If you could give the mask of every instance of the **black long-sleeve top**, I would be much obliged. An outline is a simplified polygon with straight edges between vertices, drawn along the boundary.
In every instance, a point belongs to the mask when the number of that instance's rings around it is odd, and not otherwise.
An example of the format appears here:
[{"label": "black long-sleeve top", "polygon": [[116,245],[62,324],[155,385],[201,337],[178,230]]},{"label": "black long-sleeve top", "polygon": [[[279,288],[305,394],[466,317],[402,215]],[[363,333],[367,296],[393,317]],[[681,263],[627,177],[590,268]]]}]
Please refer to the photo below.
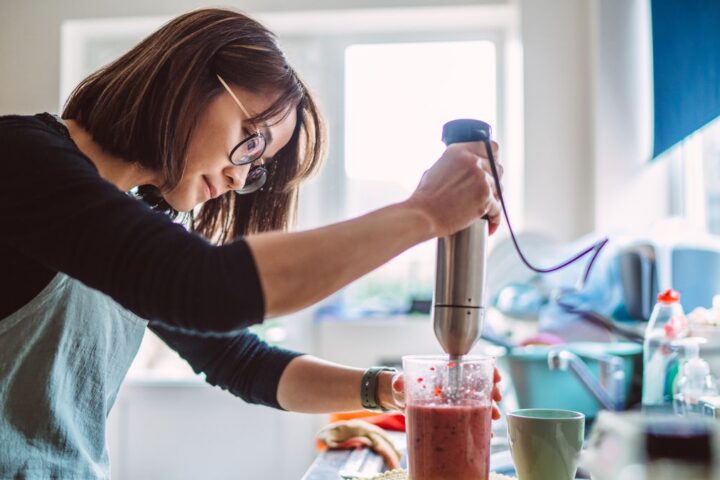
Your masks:
[{"label": "black long-sleeve top", "polygon": [[208,382],[226,389],[248,401],[278,408],[277,389],[280,377],[288,363],[300,353],[267,345],[246,328],[263,321],[264,315],[264,297],[255,263],[247,243],[241,239],[225,246],[216,246],[121,191],[101,177],[93,163],[76,146],[65,127],[49,113],[30,116],[0,116],[0,270],[5,281],[0,296],[0,321],[28,302],[46,286],[57,272],[62,272],[108,295],[124,307],[148,321],[151,329],[190,364],[195,371],[205,373]]}]

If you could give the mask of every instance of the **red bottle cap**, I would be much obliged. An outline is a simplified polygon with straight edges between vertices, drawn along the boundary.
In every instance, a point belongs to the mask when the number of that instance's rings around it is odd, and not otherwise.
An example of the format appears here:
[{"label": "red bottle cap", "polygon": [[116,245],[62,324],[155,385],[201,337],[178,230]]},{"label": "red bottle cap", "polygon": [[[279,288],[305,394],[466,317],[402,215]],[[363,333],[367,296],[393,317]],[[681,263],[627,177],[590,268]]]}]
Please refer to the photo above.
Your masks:
[{"label": "red bottle cap", "polygon": [[658,295],[657,300],[663,303],[672,303],[679,302],[680,298],[680,293],[672,289],[668,289]]}]

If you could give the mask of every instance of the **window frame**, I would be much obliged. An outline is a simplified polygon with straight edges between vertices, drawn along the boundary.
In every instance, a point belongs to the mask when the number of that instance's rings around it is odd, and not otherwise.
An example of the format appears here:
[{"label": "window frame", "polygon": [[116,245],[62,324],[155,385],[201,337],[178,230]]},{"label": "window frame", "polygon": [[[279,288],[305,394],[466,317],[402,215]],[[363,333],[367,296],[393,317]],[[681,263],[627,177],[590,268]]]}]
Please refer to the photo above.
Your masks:
[{"label": "window frame", "polygon": [[695,230],[704,232],[716,236],[720,235],[720,230],[715,232],[711,230],[709,211],[709,194],[706,181],[706,163],[704,143],[707,135],[714,133],[720,136],[720,117],[686,138],[658,159],[659,160],[666,156],[671,165],[670,196],[670,214],[683,218],[687,224]]}]

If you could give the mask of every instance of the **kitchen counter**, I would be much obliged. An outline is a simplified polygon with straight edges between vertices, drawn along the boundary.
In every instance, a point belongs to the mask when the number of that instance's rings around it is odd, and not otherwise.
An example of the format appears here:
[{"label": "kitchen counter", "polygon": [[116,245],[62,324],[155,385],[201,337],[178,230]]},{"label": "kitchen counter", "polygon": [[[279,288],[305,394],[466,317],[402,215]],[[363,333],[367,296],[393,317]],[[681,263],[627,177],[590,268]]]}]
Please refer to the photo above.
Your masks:
[{"label": "kitchen counter", "polygon": [[[358,472],[365,474],[379,473],[389,470],[383,459],[368,448],[361,448],[353,450],[331,450],[320,453],[301,480],[339,480],[341,471]],[[406,469],[406,435],[402,432],[385,431],[388,436],[402,452],[401,466]]]},{"label": "kitchen counter", "polygon": [[[367,474],[378,473],[386,471],[387,467],[381,457],[368,449],[364,448],[355,450],[332,450],[320,453],[301,480],[341,480],[340,471],[352,471]],[[516,475],[512,464],[512,459],[505,440],[494,438],[492,446],[490,463],[491,471],[507,475]],[[397,445],[405,445],[405,433],[388,432]],[[576,479],[583,479],[590,478],[579,469]],[[402,468],[407,468],[407,459],[403,448]]]},{"label": "kitchen counter", "polygon": [[387,466],[382,458],[367,448],[362,448],[354,450],[332,450],[320,453],[301,480],[336,480],[340,479],[340,472],[346,471],[351,472],[359,472],[365,474],[379,473],[388,470]]}]

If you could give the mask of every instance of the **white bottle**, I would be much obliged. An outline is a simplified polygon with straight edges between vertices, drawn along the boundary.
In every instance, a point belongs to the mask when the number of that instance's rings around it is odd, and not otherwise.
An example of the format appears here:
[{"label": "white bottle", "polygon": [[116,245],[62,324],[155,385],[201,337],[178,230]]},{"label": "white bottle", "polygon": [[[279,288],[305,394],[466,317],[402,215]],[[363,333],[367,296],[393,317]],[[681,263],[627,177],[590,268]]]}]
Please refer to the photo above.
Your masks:
[{"label": "white bottle", "polygon": [[700,343],[706,340],[698,337],[690,337],[673,343],[679,346],[684,350],[685,360],[682,365],[680,377],[675,384],[673,402],[675,413],[685,416],[701,415],[700,398],[708,396],[714,396],[719,394],[715,380],[711,374],[709,364],[699,356]]},{"label": "white bottle", "polygon": [[644,363],[642,399],[643,410],[660,409],[671,409],[673,398],[672,383],[673,385],[672,370],[676,356],[671,343],[688,335],[688,323],[680,302],[680,293],[670,289],[658,294],[658,301],[654,307],[646,329],[644,345]]}]

